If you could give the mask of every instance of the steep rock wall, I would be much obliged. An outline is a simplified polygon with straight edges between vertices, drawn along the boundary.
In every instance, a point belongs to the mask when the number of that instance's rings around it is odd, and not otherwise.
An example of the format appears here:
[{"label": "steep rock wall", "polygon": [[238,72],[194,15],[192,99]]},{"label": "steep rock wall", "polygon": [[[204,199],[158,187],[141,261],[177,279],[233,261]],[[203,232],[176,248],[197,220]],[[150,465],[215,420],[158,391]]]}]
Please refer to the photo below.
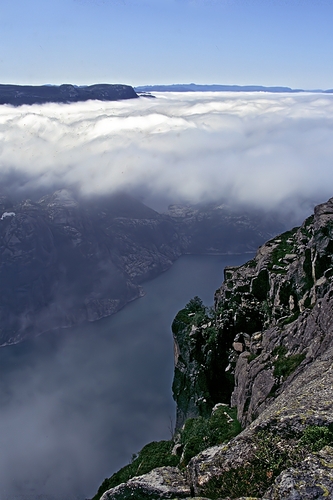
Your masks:
[{"label": "steep rock wall", "polygon": [[[230,441],[208,448],[192,458],[183,472],[192,498],[222,499],[227,498],[272,500],[279,499],[292,500],[333,498],[333,281],[332,274],[333,198],[326,203],[316,207],[314,215],[306,220],[302,226],[272,239],[260,248],[254,258],[243,266],[225,269],[225,282],[216,293],[214,311],[208,311],[197,297],[176,315],[173,327],[175,342],[175,369],[174,394],[178,407],[178,423],[179,427],[189,417],[208,414],[216,398],[223,397],[222,393],[211,391],[211,379],[217,373],[222,389],[233,376],[231,404],[238,407],[238,416],[245,429]],[[171,489],[151,498],[169,498],[173,497]],[[124,485],[119,489],[127,494],[123,498],[130,498],[134,491]],[[116,490],[111,489],[105,498],[118,498]]]}]

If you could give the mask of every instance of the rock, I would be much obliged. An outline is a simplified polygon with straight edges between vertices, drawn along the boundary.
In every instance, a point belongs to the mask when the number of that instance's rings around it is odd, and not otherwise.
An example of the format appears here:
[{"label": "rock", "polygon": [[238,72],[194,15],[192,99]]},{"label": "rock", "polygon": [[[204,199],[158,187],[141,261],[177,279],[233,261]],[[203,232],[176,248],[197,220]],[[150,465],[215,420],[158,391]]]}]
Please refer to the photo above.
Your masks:
[{"label": "rock", "polygon": [[[226,267],[224,275],[225,281],[215,295],[215,307],[216,315],[212,327],[216,331],[214,348],[204,362],[205,372],[215,373],[225,388],[224,399],[221,391],[204,411],[210,410],[213,405],[220,401],[228,402],[233,388],[229,374],[235,374],[235,386],[231,397],[232,403],[238,407],[238,416],[243,426],[251,422],[270,402],[270,398],[279,393],[281,386],[289,376],[290,367],[309,359],[315,346],[322,351],[331,337],[329,322],[319,334],[318,327],[331,312],[325,295],[332,287],[330,278],[333,273],[332,250],[333,228],[332,199],[317,208],[314,216],[309,217],[301,226],[270,240],[259,248],[254,259],[240,267]],[[176,342],[181,345],[179,359],[183,359],[183,365],[176,365],[175,380],[180,372],[193,374],[191,384],[195,387],[194,377],[203,380],[200,358],[194,351],[200,342],[205,353],[204,340],[189,344],[184,331],[180,342],[180,332],[176,336]],[[183,413],[182,419],[193,414],[196,396],[192,395],[192,404],[186,410],[183,395],[178,413]],[[325,308],[318,315],[318,306]],[[191,359],[191,366],[187,365],[187,359]],[[207,386],[208,392],[212,396],[212,390]],[[196,356],[199,361],[194,368]],[[197,415],[202,414],[197,408]],[[176,403],[178,397],[175,392]]]},{"label": "rock", "polygon": [[179,499],[189,497],[191,493],[190,489],[182,473],[176,467],[160,467],[147,474],[130,479],[129,481],[109,490],[102,495],[101,500],[124,500],[136,498],[134,500],[159,499],[171,499],[176,496]]},{"label": "rock", "polygon": [[[196,296],[177,315],[172,326],[175,342],[175,374],[173,386],[174,397],[177,403],[177,428],[181,426],[188,417],[207,415],[210,410],[217,411],[222,403],[236,406],[244,430],[230,441],[208,448],[192,458],[186,468],[186,480],[194,498],[244,499],[254,498],[263,500],[333,498],[333,391],[333,199],[315,209],[315,214],[304,222],[302,226],[272,239],[259,249],[254,259],[242,266],[225,268],[225,281],[216,294],[214,315],[208,311]],[[282,262],[281,266],[275,267],[275,261]]]},{"label": "rock", "polygon": [[320,452],[309,456],[302,462],[295,467],[290,468],[284,471],[278,476],[273,485],[263,496],[263,500],[305,500],[333,498],[333,448],[329,446],[325,446]]},{"label": "rock", "polygon": [[243,352],[244,348],[243,344],[239,342],[234,342],[232,345],[234,350],[238,352]]}]

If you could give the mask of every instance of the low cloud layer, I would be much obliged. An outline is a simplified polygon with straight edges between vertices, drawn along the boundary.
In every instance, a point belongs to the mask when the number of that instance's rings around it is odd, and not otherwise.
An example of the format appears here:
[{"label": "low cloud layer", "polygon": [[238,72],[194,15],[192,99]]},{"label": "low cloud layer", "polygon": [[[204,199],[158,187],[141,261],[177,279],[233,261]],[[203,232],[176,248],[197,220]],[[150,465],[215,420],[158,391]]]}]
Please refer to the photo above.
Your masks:
[{"label": "low cloud layer", "polygon": [[34,340],[0,349],[0,500],[82,500],[93,497],[102,480],[130,461],[132,454],[137,452],[150,441],[170,438],[175,420],[175,410],[171,395],[173,368],[173,344],[170,324],[177,311],[194,295],[199,294],[207,304],[212,303],[214,290],[221,284],[224,265],[241,263],[244,256],[187,256],[178,260],[171,269],[145,286],[146,296],[130,304],[115,316],[95,323],[40,336]]},{"label": "low cloud layer", "polygon": [[63,105],[53,104],[17,107],[0,106],[0,175],[16,189],[23,190],[75,185],[84,195],[105,194],[119,189],[142,195],[149,203],[159,198],[169,202],[185,201],[194,202],[226,198],[236,203],[248,203],[263,207],[274,208],[293,198],[321,201],[333,195],[333,140],[333,96],[318,94],[258,94],[206,93],[168,94],[157,94],[157,99],[144,98],[110,103],[92,102]]}]

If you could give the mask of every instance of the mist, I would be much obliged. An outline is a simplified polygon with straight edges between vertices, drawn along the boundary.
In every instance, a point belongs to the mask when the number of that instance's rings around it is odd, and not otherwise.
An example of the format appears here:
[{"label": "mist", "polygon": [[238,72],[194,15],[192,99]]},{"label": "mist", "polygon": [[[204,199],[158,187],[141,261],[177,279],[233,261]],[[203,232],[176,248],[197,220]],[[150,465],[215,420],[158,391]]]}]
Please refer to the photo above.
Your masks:
[{"label": "mist", "polygon": [[320,94],[218,93],[156,93],[156,97],[114,102],[89,101],[84,103],[35,105],[18,107],[0,106],[0,176],[3,188],[20,195],[63,187],[72,187],[84,196],[104,195],[120,190],[134,194],[155,208],[164,208],[170,203],[185,202],[193,203],[223,199],[232,205],[245,204],[258,208],[298,211],[303,216],[302,202],[309,200],[314,204],[333,196],[333,175],[332,162],[333,96]]},{"label": "mist", "polygon": [[175,407],[171,395],[173,372],[173,343],[170,325],[174,316],[194,295],[200,295],[206,304],[212,304],[214,290],[221,284],[224,265],[242,263],[248,257],[240,256],[188,256],[180,258],[169,271],[145,285],[146,296],[128,305],[115,316],[94,323],[52,333],[0,350],[0,496],[1,500],[83,500],[94,495],[102,481],[131,460],[131,456],[149,442],[170,438],[175,421]]}]

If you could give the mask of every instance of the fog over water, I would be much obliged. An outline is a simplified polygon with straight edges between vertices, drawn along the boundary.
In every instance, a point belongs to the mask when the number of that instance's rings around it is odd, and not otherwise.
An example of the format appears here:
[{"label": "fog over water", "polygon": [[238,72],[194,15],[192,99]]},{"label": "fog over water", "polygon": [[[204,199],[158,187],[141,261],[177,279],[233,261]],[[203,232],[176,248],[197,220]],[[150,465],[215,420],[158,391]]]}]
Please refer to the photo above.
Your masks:
[{"label": "fog over water", "polygon": [[0,500],[30,500],[40,498],[44,500],[83,500],[93,495],[103,479],[130,461],[131,456],[152,440],[169,439],[175,413],[171,392],[173,372],[173,345],[170,325],[174,316],[194,295],[199,295],[207,305],[212,304],[214,291],[222,283],[224,266],[246,262],[251,255],[224,256],[185,256],[180,258],[170,270],[144,286],[146,293],[144,297],[130,304],[113,317],[91,324],[41,336],[35,340],[0,349]]},{"label": "fog over water", "polygon": [[248,203],[257,207],[286,209],[300,212],[301,219],[310,212],[300,204],[306,200],[321,202],[332,196],[333,174],[332,164],[333,150],[333,94],[305,94],[236,93],[228,92],[190,93],[156,93],[156,99],[141,98],[115,102],[88,101],[84,103],[39,105],[14,107],[0,105],[0,180],[20,193],[47,187],[77,187],[81,193],[92,195],[110,192],[121,189],[142,196],[148,204],[165,205],[170,202],[188,201],[195,202],[224,198],[235,204]]}]

